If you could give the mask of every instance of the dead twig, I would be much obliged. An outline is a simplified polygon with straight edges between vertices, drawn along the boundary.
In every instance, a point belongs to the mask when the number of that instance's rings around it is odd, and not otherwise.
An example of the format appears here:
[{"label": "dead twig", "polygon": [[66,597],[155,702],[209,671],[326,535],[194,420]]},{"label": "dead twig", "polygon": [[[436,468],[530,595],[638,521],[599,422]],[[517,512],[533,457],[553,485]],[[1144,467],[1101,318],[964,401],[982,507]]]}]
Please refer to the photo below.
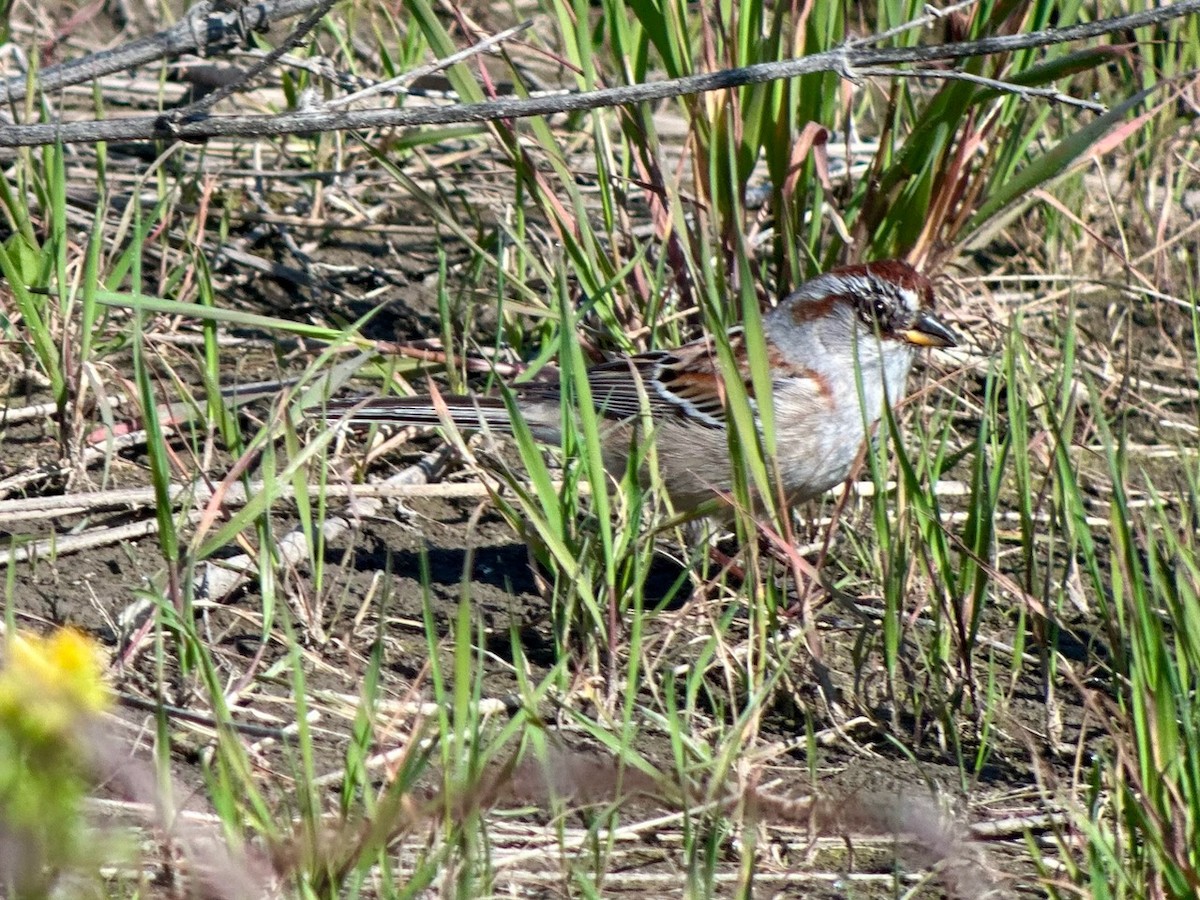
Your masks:
[{"label": "dead twig", "polygon": [[[911,65],[991,55],[1073,42],[1157,24],[1200,12],[1200,0],[1183,0],[1128,15],[1042,31],[927,46],[872,48],[870,39],[855,40],[830,50],[799,58],[718,71],[655,82],[563,95],[505,99],[444,107],[359,110],[304,109],[279,115],[203,117],[181,122],[170,114],[75,122],[0,126],[0,146],[9,147],[105,141],[165,140],[202,141],[221,136],[246,138],[376,128],[463,123],[551,115],[657,101],[674,97],[718,91],[821,72],[837,72],[848,78],[874,67],[902,64]],[[17,90],[10,81],[8,91]]]},{"label": "dead twig", "polygon": [[329,101],[320,105],[326,109],[341,108],[376,95],[402,92],[406,86],[417,80],[489,50],[504,41],[514,37],[530,28],[533,21],[526,21],[484,39],[469,47],[429,64],[417,68],[389,80]]},{"label": "dead twig", "polygon": [[[196,577],[196,598],[201,599],[219,599],[229,595],[252,579],[257,573],[257,561],[248,554],[242,554],[228,559],[206,562]],[[443,445],[423,458],[418,464],[409,467],[388,480],[388,484],[410,486],[429,483],[440,477],[456,456],[455,450],[449,445]],[[333,540],[353,527],[358,521],[378,515],[382,507],[382,499],[352,495],[350,503],[340,514],[330,515],[322,522],[321,529],[326,541]],[[309,558],[308,537],[301,529],[294,529],[283,536],[274,551],[281,565],[297,566]]]},{"label": "dead twig", "polygon": [[[134,510],[154,506],[157,501],[154,488],[146,487],[75,493],[57,496],[0,500],[0,527],[36,520],[90,514],[111,510]],[[330,498],[352,498],[356,500],[396,500],[420,498],[460,499],[479,499],[490,495],[492,489],[487,485],[477,482],[449,483],[411,483],[389,481],[375,484],[328,484],[323,493]],[[193,485],[174,483],[168,489],[169,500],[174,504],[192,503],[198,507],[208,503],[217,493],[207,482]],[[221,497],[221,508],[238,508],[266,487],[262,482],[250,484],[249,490],[241,483],[230,484]],[[295,496],[293,486],[279,484],[273,494],[283,501]],[[589,486],[585,483],[578,486],[580,493],[590,493]],[[555,490],[561,489],[561,482],[554,482]]]},{"label": "dead twig", "polygon": [[[0,569],[19,562],[52,555],[56,558],[90,549],[134,540],[158,532],[159,526],[157,519],[149,519],[118,526],[95,529],[72,535],[56,535],[50,538],[28,544],[11,547],[7,553],[0,555]],[[200,517],[198,511],[188,514],[188,521],[194,521]]]},{"label": "dead twig", "polygon": [[[275,3],[262,3],[233,6],[219,12],[217,3],[203,2],[193,7],[184,19],[167,29],[109,51],[104,51],[40,70],[32,81],[34,93],[48,94],[107,75],[188,53],[206,56],[246,43],[252,33],[266,31],[273,22],[308,12],[320,5],[320,0],[280,0]],[[22,75],[0,83],[0,105],[16,104],[27,96],[30,82]]]},{"label": "dead twig", "polygon": [[866,77],[927,78],[932,79],[965,81],[982,86],[989,87],[1001,92],[1013,94],[1030,100],[1039,98],[1099,113],[1107,112],[1107,108],[1102,104],[1074,97],[1052,88],[1043,88],[1020,85],[957,70],[924,68],[903,69],[879,66],[856,71],[857,76]]}]

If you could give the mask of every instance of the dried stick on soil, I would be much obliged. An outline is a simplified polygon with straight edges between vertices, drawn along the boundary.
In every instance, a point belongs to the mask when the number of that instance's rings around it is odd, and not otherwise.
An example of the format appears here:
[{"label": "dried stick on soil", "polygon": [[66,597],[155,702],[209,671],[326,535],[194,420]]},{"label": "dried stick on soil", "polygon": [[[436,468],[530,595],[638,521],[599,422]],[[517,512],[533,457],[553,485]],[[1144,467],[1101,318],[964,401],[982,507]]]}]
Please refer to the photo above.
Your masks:
[{"label": "dried stick on soil", "polygon": [[[197,576],[195,588],[197,599],[222,599],[253,579],[257,571],[256,561],[247,553],[218,562],[208,561]],[[419,462],[387,480],[385,484],[410,486],[424,484],[435,480],[443,474],[456,457],[456,451],[450,445],[445,445],[428,454]],[[321,525],[322,534],[328,542],[353,528],[356,522],[377,515],[383,506],[381,498],[363,497],[355,494],[341,514],[328,516]],[[303,563],[308,557],[309,547],[303,530],[294,529],[281,538],[276,550],[280,563],[293,566]]]},{"label": "dried stick on soil", "polygon": [[[147,441],[147,433],[144,429],[112,437],[104,441],[102,445],[86,447],[81,456],[80,463],[84,468],[110,457],[123,450],[139,446]],[[61,465],[55,464],[46,466],[40,466],[14,475],[0,481],[0,497],[4,497],[16,491],[25,489],[36,483],[61,477],[65,470]],[[164,435],[174,434],[172,429],[164,429]]]},{"label": "dried stick on soil", "polygon": [[[0,411],[0,424],[7,425],[13,425],[30,421],[36,421],[50,418],[58,413],[57,403],[49,402],[29,405],[22,407],[12,407]],[[101,402],[110,406],[115,407],[128,403],[128,398],[121,395],[114,394],[101,398]]]},{"label": "dried stick on soil", "polygon": [[[220,396],[225,399],[242,402],[274,396],[281,391],[298,383],[297,378],[284,379],[225,386],[219,389]],[[26,406],[0,409],[0,424],[8,425],[49,418],[57,414],[57,406],[53,403],[40,403]],[[173,419],[191,406],[203,408],[205,404],[204,397],[197,397],[192,400],[159,405],[159,416],[163,419]],[[218,334],[216,341],[223,346],[261,346],[273,348],[279,347],[279,342],[270,342]],[[144,337],[149,341],[182,344],[200,343],[207,339],[200,335],[166,335],[147,333]],[[128,404],[131,398],[123,394],[112,394],[97,398],[92,402],[116,408]],[[392,352],[402,355],[407,354],[407,348],[401,344],[381,343],[384,352]]]},{"label": "dried stick on soil", "polygon": [[[0,500],[0,526],[10,526],[29,521],[95,513],[112,510],[134,510],[152,507],[158,502],[154,487],[143,487],[77,493],[54,496]],[[394,500],[418,498],[471,499],[488,497],[492,489],[480,482],[444,483],[407,483],[390,480],[374,484],[329,484],[322,489],[326,497],[365,500]],[[216,492],[208,483],[189,484],[173,483],[168,487],[168,497],[173,505],[189,503],[199,507],[208,504]],[[226,488],[221,498],[221,508],[226,509],[244,506],[249,494],[242,483],[233,483]],[[291,485],[279,485],[275,493],[279,500],[291,499],[296,493]],[[262,481],[250,484],[249,495],[253,496],[264,489]],[[590,485],[584,483],[577,486],[580,493],[590,493]],[[561,490],[562,482],[552,482],[555,490]]]},{"label": "dried stick on soil", "polygon": [[[142,446],[148,438],[144,428],[119,434],[111,434],[106,431],[84,448],[77,463],[83,469],[110,458],[121,451]],[[283,389],[296,383],[295,378],[228,386],[220,390],[221,397],[236,403],[273,396]],[[0,498],[38,483],[61,477],[65,470],[64,465],[52,464],[20,472],[0,481]],[[191,401],[180,401],[163,404],[158,407],[158,417],[163,426],[163,436],[175,434],[174,425],[194,419],[193,410],[203,408],[203,400],[198,399]],[[43,404],[12,411],[21,421],[33,418],[33,413],[44,411],[52,405]],[[128,403],[128,397],[112,395],[104,398],[103,402],[115,407]],[[54,502],[61,502],[61,498],[54,498]]]},{"label": "dried stick on soil", "polygon": [[[109,528],[94,529],[78,534],[57,536],[25,545],[11,547],[7,553],[0,555],[0,570],[11,564],[34,558],[53,556],[58,557],[95,548],[134,540],[158,532],[159,526],[157,518]],[[200,512],[188,513],[189,522],[199,520]]]},{"label": "dried stick on soil", "polygon": [[[113,510],[136,510],[154,506],[158,500],[154,487],[139,487],[75,493],[53,496],[0,500],[0,526],[9,526],[30,521],[96,513]],[[325,497],[382,500],[395,500],[420,498],[471,499],[488,497],[492,490],[488,485],[477,482],[433,483],[406,482],[390,479],[383,482],[371,484],[327,484],[324,489]],[[210,502],[216,491],[207,483],[187,484],[176,482],[168,486],[168,497],[174,506],[189,503],[201,506]],[[262,491],[265,486],[263,482],[252,482],[248,491],[242,483],[229,484],[221,497],[221,509],[244,506],[248,498]],[[940,497],[966,496],[970,490],[964,482],[944,480],[933,486],[933,493]],[[863,481],[852,485],[852,493],[858,497],[873,497],[877,488],[874,483]],[[291,499],[296,493],[292,485],[278,485],[275,493],[279,500]],[[581,494],[590,494],[590,485],[584,481],[574,487]],[[833,491],[834,496],[842,496],[847,489],[840,485]],[[888,481],[884,490],[894,490],[897,483]],[[556,492],[562,488],[562,482],[556,481],[551,483]],[[45,472],[38,470],[35,475],[45,477]],[[144,431],[134,436],[144,440]]]}]

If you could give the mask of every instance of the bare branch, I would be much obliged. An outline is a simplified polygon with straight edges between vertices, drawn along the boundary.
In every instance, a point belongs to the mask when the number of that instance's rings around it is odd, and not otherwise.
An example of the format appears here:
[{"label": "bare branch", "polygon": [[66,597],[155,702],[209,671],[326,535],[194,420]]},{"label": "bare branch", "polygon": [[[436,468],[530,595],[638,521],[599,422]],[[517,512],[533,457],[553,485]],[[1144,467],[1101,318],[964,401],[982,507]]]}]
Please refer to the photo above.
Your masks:
[{"label": "bare branch", "polygon": [[876,45],[908,31],[925,27],[944,18],[949,15],[977,4],[980,0],[962,0],[949,6],[940,8],[934,7],[930,4],[925,4],[926,14],[877,34],[855,39],[852,43],[863,46],[870,45]]},{"label": "bare branch", "polygon": [[[34,81],[34,90],[42,94],[52,93],[67,87],[138,66],[188,53],[205,56],[245,44],[253,33],[266,31],[273,22],[305,13],[319,6],[320,0],[282,0],[239,6],[220,12],[214,12],[215,4],[205,1],[190,9],[186,17],[170,28],[112,50],[98,53],[40,70]],[[27,97],[28,83],[23,76],[0,82],[0,103],[12,104]]]},{"label": "bare branch", "polygon": [[904,69],[884,67],[875,67],[854,72],[857,77],[889,77],[924,78],[965,81],[1030,99],[1041,98],[1103,114],[1107,109],[1103,104],[1074,97],[1052,88],[1031,87],[977,75],[958,70],[922,68]]},{"label": "bare branch", "polygon": [[1114,32],[1158,24],[1200,11],[1200,0],[1185,0],[1132,14],[1064,28],[933,46],[869,49],[857,41],[823,52],[796,59],[725,70],[652,83],[603,89],[584,93],[526,98],[508,98],[495,101],[434,108],[355,110],[306,110],[270,116],[199,117],[182,122],[169,115],[145,116],[103,121],[0,126],[0,147],[122,140],[176,139],[198,142],[215,137],[259,137],[371,128],[435,125],[538,116],[660,100],[678,96],[722,90],[818,72],[851,73],[880,66],[960,59],[1078,41]]},{"label": "bare branch", "polygon": [[533,23],[531,19],[481,40],[475,44],[446,57],[415,69],[389,80],[322,104],[323,108],[330,109],[344,107],[373,95],[399,92],[418,79],[434,73],[486,51],[507,40],[529,29]]},{"label": "bare branch", "polygon": [[221,86],[204,97],[188,106],[173,110],[172,114],[177,118],[184,118],[211,108],[221,100],[231,96],[256,77],[270,67],[290,50],[298,46],[305,36],[314,29],[337,0],[319,0],[317,7],[311,11],[304,21],[291,32],[283,42],[269,52],[251,68],[235,81]]}]

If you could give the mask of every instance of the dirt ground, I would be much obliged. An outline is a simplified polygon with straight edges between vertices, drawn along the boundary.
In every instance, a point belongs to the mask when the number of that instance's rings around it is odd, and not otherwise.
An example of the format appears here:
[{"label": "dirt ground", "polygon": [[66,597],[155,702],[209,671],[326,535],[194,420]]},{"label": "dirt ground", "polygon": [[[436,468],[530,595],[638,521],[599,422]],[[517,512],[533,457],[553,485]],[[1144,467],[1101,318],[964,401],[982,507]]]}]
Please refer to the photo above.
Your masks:
[{"label": "dirt ground", "polygon": [[[466,595],[485,660],[479,695],[498,722],[518,712],[522,678],[541,683],[567,658],[568,688],[539,707],[557,754],[549,775],[519,771],[498,790],[486,826],[497,891],[534,897],[577,895],[567,871],[588,866],[596,821],[618,805],[621,837],[604,850],[605,896],[684,896],[680,847],[693,824],[676,804],[648,791],[615,804],[611,755],[570,714],[604,710],[606,664],[556,639],[554,604],[527,545],[485,496],[415,498],[358,521],[325,544],[323,560],[292,563],[269,595],[258,583],[196,602],[192,611],[214,657],[229,707],[271,798],[287,809],[295,759],[287,737],[295,716],[294,679],[280,676],[293,638],[302,664],[323,804],[335,810],[372,653],[379,652],[383,716],[374,723],[372,785],[382,786],[390,775],[388,752],[406,745],[432,704],[430,658],[449,669],[455,649],[448,640]],[[778,617],[777,641],[803,647],[763,708],[755,746],[767,763],[745,760],[738,815],[762,826],[733,834],[720,823],[729,805],[697,815],[713,834],[714,889],[733,889],[748,851],[756,854],[755,886],[775,896],[838,897],[1042,896],[1026,840],[1053,854],[1052,835],[1067,819],[1047,798],[1078,781],[1078,752],[1100,734],[1073,692],[1047,688],[1046,660],[1027,647],[1002,721],[947,722],[889,691],[874,648],[880,644],[879,588],[849,577],[821,609],[808,645],[795,619]],[[262,190],[289,224],[270,224],[261,209],[234,223],[226,240],[203,246],[226,307],[299,321],[343,325],[382,307],[361,331],[371,341],[418,341],[443,335],[436,276],[446,268],[453,331],[491,348],[498,325],[494,297],[481,294],[468,247],[448,237],[422,206],[401,201],[375,227],[309,222],[286,172],[268,172],[221,181],[222,191]],[[171,766],[185,810],[207,816],[205,769],[213,741],[213,710],[182,665],[162,672],[143,595],[167,568],[153,533],[75,550],[50,549],[6,567],[8,611],[17,626],[39,630],[70,623],[97,637],[112,658],[112,676],[121,700],[116,729],[139,759],[149,758],[161,709],[173,738]],[[1112,356],[1079,352],[1099,373],[1105,410],[1123,410],[1131,445],[1177,442],[1179,424],[1197,421],[1196,390],[1166,358],[1178,346],[1194,368],[1191,318],[1183,311],[1094,296],[1077,309],[1082,334]],[[0,416],[0,488],[5,499],[149,486],[149,464],[142,443],[84,462],[85,441],[105,425],[135,430],[125,411],[88,409],[88,421],[57,423],[44,414],[14,423]],[[647,618],[643,646],[680,672],[696,664],[693,636],[709,634],[715,620],[728,619],[730,636],[749,634],[751,613],[690,576],[684,548],[666,539],[648,599],[663,606]],[[302,373],[321,347],[249,328],[229,330],[220,374],[224,385],[288,380]],[[154,521],[152,504],[0,524],[0,541],[14,550],[44,538]],[[203,426],[181,428],[172,442],[180,476],[218,485],[236,458]],[[153,344],[164,389],[202,391],[197,330],[174,321],[162,330],[177,339]],[[983,614],[980,665],[1009,672],[1021,608],[996,601]],[[1063,613],[1057,651],[1083,668],[1108,650],[1083,606]],[[945,371],[922,363],[914,380],[927,387],[940,378],[967,400],[955,422],[967,444],[978,421],[981,369]],[[4,359],[8,411],[51,399],[18,347]],[[460,204],[506,196],[512,186],[482,157],[470,195],[458,196],[466,177],[441,187]],[[981,345],[998,347],[1007,325],[974,297],[951,297],[955,314],[977,323]],[[873,527],[869,507],[849,504],[826,569],[841,576],[855,533]],[[422,433],[369,467],[374,479],[400,471],[439,446],[437,436]],[[181,151],[178,164],[198,185],[223,176],[223,148]],[[111,148],[113,188],[127,201],[147,162],[128,148]],[[676,748],[666,731],[647,726],[637,750],[665,772],[674,772]],[[363,154],[355,186],[368,198],[393,195],[397,186]],[[102,357],[101,381],[122,386],[130,350],[115,340]],[[722,729],[744,698],[733,682],[709,700],[709,714]],[[295,501],[273,504],[269,540],[278,541],[302,521]],[[97,199],[86,176],[95,160],[80,150],[69,161],[86,211]],[[402,863],[417,860],[439,826],[410,833],[398,851]],[[328,483],[342,483],[366,449],[350,439]],[[1051,341],[1058,323],[1031,307],[1028,339]],[[268,418],[273,397],[248,401],[238,413],[252,423]],[[1172,476],[1171,463],[1148,456],[1137,464],[1158,483]],[[546,798],[554,779],[571,811],[559,817]],[[1115,316],[1130,319],[1125,346],[1110,347]],[[915,679],[923,678],[916,646],[901,654]],[[476,475],[453,468],[446,483],[478,485]],[[906,626],[927,630],[932,611],[920,607]],[[970,481],[969,459],[945,473],[948,480]],[[1001,557],[999,574],[1015,578],[1021,561]],[[1079,469],[1101,471],[1104,463],[1083,453]],[[957,682],[964,693],[986,678],[977,672]],[[1177,392],[1164,401],[1146,385],[1165,384]],[[434,766],[419,787],[433,793],[439,776]],[[148,839],[148,855],[164,868],[162,849]],[[819,519],[833,508],[828,500],[806,512]],[[244,540],[230,542],[223,556],[246,552]],[[284,604],[264,630],[267,604]],[[987,758],[973,758],[988,728]],[[111,39],[100,17],[95,43]],[[962,271],[987,268],[982,253]],[[115,317],[104,325],[117,335],[125,326]]]},{"label": "dirt ground", "polygon": [[[1071,759],[1037,755],[1018,734],[965,785],[952,755],[955,741],[886,695],[874,666],[857,655],[877,627],[870,596],[839,596],[818,619],[821,661],[800,657],[761,723],[761,744],[791,747],[758,774],[772,800],[796,805],[763,829],[758,884],[786,895],[827,896],[892,896],[899,883],[910,889],[925,865],[937,864],[944,872],[916,895],[942,896],[949,857],[976,872],[949,881],[963,892],[1003,883],[1005,894],[1022,894],[1035,875],[1021,847],[1020,817],[1033,810],[1030,792],[1036,778],[1070,777]],[[332,774],[342,766],[371,646],[377,639],[382,649],[383,696],[398,704],[428,700],[429,622],[444,665],[450,666],[453,648],[444,642],[466,590],[490,661],[480,690],[501,716],[516,710],[518,689],[511,643],[516,637],[531,680],[543,679],[560,660],[552,626],[554,612],[533,568],[529,549],[486,499],[411,499],[334,539],[325,548],[326,583],[319,593],[313,588],[311,565],[298,565],[281,586],[305,656],[307,690],[321,709],[314,731],[318,770]],[[114,656],[116,682],[126,702],[120,714],[130,735],[152,734],[155,698],[178,712],[197,709],[196,682],[158,671],[149,645],[129,651],[148,612],[137,603],[138,592],[164,569],[153,537],[10,566],[10,607],[19,626],[74,624],[99,637]],[[278,627],[265,645],[261,640],[262,594],[253,587],[197,607],[212,650],[231,686],[234,717],[269,734],[289,727],[291,685],[260,676],[287,653]],[[684,588],[648,619],[647,644],[691,664],[681,634],[704,633],[728,602],[695,593],[683,567],[664,554],[657,582],[665,593],[684,574]],[[612,894],[671,894],[679,888],[670,847],[680,840],[677,821],[637,834],[614,851]],[[551,705],[546,710],[562,743],[567,796],[585,796],[588,778],[604,779],[608,754]],[[400,287],[370,328],[378,339],[418,339],[437,332],[437,313],[426,290]],[[532,843],[530,828],[547,821],[546,798],[515,784],[508,798],[524,816],[501,815],[488,832],[498,858],[524,859]],[[8,428],[0,445],[0,479],[62,460],[46,421]],[[109,487],[146,485],[147,459],[136,449],[113,458],[106,472],[46,478],[35,489],[50,494],[100,482]],[[200,767],[209,733],[202,714],[197,722],[179,717],[174,773],[194,791],[190,807],[204,810]],[[263,353],[230,354],[229,383],[290,375],[305,355],[296,352],[275,358]],[[505,871],[510,883],[535,896],[556,896],[562,867],[543,855]],[[238,298],[243,307],[275,314],[296,308],[290,283],[261,281]],[[1029,674],[1012,695],[1012,713],[1035,729],[1045,718],[1043,686]],[[372,267],[393,256],[388,245],[341,247],[330,244],[330,259]],[[54,521],[56,531],[152,519],[153,511],[146,509]],[[427,435],[374,465],[375,474],[384,475],[412,464],[437,443]],[[621,823],[651,820],[677,811],[652,798],[622,801]],[[259,765],[283,778],[290,760],[282,745],[265,736],[257,748]],[[638,750],[670,771],[673,748],[667,735],[649,733]],[[295,505],[283,501],[272,516],[279,535],[296,526]],[[1075,742],[1082,711],[1064,707],[1062,742]],[[832,711],[815,685],[823,678],[848,706]],[[381,728],[375,744],[382,752],[405,731],[398,717],[399,734]],[[719,879],[736,877],[738,856],[716,862]],[[9,529],[13,541],[46,535],[49,527]],[[921,735],[909,749],[892,743],[892,729]],[[1002,610],[988,624],[1000,636],[1012,622]],[[10,400],[11,407],[44,399],[35,391]],[[995,836],[986,831],[998,821],[1019,823]],[[247,416],[264,415],[265,405],[250,403]],[[844,527],[865,527],[862,510]],[[781,636],[797,626],[785,618],[778,623]],[[571,667],[586,678],[587,660],[579,659]],[[815,731],[813,756],[806,748],[806,731]],[[451,481],[471,484],[476,478],[452,473]],[[918,837],[895,843],[896,829]],[[321,301],[300,304],[312,316]],[[987,840],[971,840],[973,823]]]}]

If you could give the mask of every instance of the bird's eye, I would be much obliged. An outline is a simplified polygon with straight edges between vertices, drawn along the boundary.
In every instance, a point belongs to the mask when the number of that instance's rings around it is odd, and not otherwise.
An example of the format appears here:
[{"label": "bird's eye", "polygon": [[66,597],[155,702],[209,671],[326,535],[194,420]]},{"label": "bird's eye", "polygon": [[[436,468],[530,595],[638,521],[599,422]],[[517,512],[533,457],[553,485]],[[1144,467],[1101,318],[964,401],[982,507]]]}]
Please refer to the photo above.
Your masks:
[{"label": "bird's eye", "polygon": [[886,300],[881,298],[877,298],[859,305],[859,315],[865,325],[872,329],[879,328],[887,329],[891,313],[890,307]]},{"label": "bird's eye", "polygon": [[872,331],[876,330],[887,331],[891,325],[894,311],[887,298],[876,296],[865,296],[860,298],[857,307],[859,318]]}]

